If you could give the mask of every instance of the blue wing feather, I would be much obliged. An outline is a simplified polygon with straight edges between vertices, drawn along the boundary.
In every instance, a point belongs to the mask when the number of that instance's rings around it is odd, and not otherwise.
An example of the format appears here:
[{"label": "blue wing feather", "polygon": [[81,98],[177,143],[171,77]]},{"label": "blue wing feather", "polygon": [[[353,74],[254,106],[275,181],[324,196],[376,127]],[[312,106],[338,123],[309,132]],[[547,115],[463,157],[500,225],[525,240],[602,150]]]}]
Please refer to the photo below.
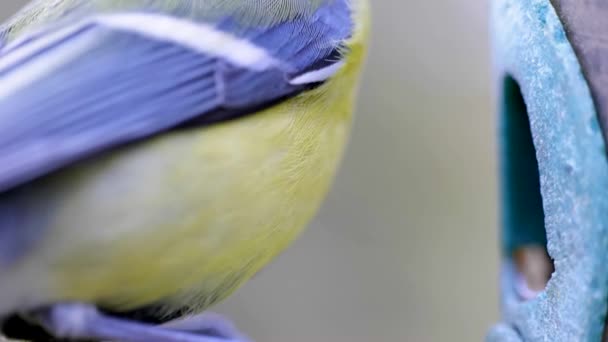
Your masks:
[{"label": "blue wing feather", "polygon": [[182,48],[123,33],[108,33],[104,38],[99,40],[91,52],[85,54],[17,93],[0,100],[0,166],[0,189],[5,188],[56,169],[94,152],[165,130],[199,114],[207,112],[220,105],[214,76],[216,63],[212,58],[200,55]]},{"label": "blue wing feather", "polygon": [[[69,58],[54,69],[7,96],[0,97],[0,192],[10,189],[98,152],[148,136],[160,133],[177,126],[215,114],[213,121],[217,121],[218,111],[226,110],[230,115],[246,113],[266,103],[270,103],[303,90],[306,86],[289,84],[288,78],[336,61],[336,49],[351,34],[350,12],[333,6],[348,6],[345,0],[335,0],[320,8],[313,16],[275,24],[269,27],[242,28],[229,17],[215,24],[218,29],[245,39],[265,49],[268,54],[290,65],[290,75],[278,68],[256,71],[237,66],[217,57],[205,55],[182,46],[123,31],[117,31],[94,25],[83,27],[41,48],[0,70],[0,88],[10,85],[11,76],[25,74],[33,61],[46,61],[51,55],[65,53]],[[0,53],[0,64],[10,56],[32,46],[41,38],[63,27],[59,26],[13,45],[9,44]],[[74,56],[70,54],[79,39],[89,39],[86,49]]]},{"label": "blue wing feather", "polygon": [[[334,52],[338,44],[349,38],[352,33],[353,24],[348,2],[344,0],[334,0],[328,2],[309,17],[300,17],[288,22],[284,22],[270,27],[255,27],[242,30],[240,24],[232,18],[227,18],[218,24],[218,28],[224,31],[235,33],[238,37],[247,39],[267,50],[278,59],[287,61],[299,71],[305,71],[316,62],[324,60]],[[327,63],[335,62],[331,60]]]}]

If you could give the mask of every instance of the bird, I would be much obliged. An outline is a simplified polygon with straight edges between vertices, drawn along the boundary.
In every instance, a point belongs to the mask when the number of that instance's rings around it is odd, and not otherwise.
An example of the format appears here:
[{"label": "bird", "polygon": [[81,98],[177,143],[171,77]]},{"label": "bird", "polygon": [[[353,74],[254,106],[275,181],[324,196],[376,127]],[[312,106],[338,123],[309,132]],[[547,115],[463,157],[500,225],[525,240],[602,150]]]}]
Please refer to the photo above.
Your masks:
[{"label": "bird", "polygon": [[146,341],[239,342],[248,340],[229,323],[206,310],[238,289],[295,240],[318,211],[334,179],[349,136],[370,34],[370,4],[365,0],[35,0],[0,26],[0,315],[6,336],[27,339]]}]

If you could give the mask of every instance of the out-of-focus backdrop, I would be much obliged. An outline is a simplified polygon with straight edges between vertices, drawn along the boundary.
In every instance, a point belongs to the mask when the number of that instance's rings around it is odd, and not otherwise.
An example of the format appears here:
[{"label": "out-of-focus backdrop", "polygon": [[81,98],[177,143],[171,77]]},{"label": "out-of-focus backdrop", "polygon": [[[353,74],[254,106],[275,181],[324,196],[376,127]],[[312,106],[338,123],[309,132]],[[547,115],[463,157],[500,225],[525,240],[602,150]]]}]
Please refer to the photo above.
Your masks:
[{"label": "out-of-focus backdrop", "polygon": [[[240,328],[261,342],[480,341],[498,316],[497,272],[498,264],[494,124],[487,30],[487,0],[439,0],[435,1],[379,0],[373,3],[374,26],[372,49],[362,88],[354,135],[334,188],[321,212],[310,228],[293,247],[234,296],[216,309],[235,318]],[[24,4],[25,0],[1,0],[0,17],[6,18]]]}]

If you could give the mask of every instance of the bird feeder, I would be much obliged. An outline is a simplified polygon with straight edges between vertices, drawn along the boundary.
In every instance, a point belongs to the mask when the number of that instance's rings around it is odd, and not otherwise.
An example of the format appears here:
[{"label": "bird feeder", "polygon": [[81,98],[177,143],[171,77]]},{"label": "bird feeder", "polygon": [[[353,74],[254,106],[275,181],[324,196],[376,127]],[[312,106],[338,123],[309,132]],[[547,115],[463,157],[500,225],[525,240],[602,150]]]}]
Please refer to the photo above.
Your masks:
[{"label": "bird feeder", "polygon": [[[492,37],[494,57],[494,77],[498,108],[502,209],[502,270],[501,274],[502,322],[492,329],[488,341],[600,341],[605,327],[608,292],[608,162],[605,137],[608,131],[608,4],[602,0],[492,0]],[[535,291],[539,279],[546,276],[548,281]]]}]

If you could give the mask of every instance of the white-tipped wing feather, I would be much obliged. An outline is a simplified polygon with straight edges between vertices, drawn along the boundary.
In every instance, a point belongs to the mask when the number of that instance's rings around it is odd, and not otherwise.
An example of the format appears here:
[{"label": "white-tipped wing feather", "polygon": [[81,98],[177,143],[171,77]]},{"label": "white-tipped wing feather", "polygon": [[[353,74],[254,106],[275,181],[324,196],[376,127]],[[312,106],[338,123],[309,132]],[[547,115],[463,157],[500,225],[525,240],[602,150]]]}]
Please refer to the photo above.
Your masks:
[{"label": "white-tipped wing feather", "polygon": [[0,50],[0,183],[0,192],[19,185],[104,150],[166,131],[194,120],[204,124],[206,120],[216,121],[224,115],[242,115],[262,106],[307,89],[311,83],[322,82],[338,70],[341,44],[351,33],[343,23],[336,24],[331,16],[334,11],[344,12],[345,1],[336,0],[311,15],[287,22],[278,22],[268,26],[243,29],[229,16],[212,24],[194,21],[177,16],[139,12],[113,13],[86,17],[66,25],[50,25],[15,38]]}]

